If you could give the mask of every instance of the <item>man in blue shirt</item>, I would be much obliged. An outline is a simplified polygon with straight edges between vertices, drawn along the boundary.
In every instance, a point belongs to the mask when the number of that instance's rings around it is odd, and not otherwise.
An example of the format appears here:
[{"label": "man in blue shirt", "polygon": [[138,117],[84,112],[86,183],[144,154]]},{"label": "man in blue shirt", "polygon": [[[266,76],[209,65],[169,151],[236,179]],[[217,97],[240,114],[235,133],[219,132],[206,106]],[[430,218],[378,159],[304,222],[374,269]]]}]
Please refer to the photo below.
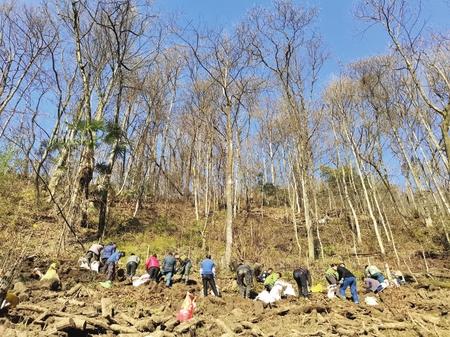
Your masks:
[{"label": "man in blue shirt", "polygon": [[220,296],[217,290],[215,282],[215,264],[213,260],[211,259],[211,255],[206,255],[206,257],[200,264],[200,272],[202,279],[204,296],[207,297],[208,293],[208,285],[210,286],[215,296],[220,297]]},{"label": "man in blue shirt", "polygon": [[112,242],[110,243],[104,247],[101,253],[101,257],[102,271],[105,272],[107,271],[107,261],[110,256],[116,252],[116,247],[115,243]]},{"label": "man in blue shirt", "polygon": [[113,281],[115,278],[116,271],[118,263],[121,257],[125,256],[125,252],[115,252],[107,259],[106,263],[107,277],[108,280]]}]

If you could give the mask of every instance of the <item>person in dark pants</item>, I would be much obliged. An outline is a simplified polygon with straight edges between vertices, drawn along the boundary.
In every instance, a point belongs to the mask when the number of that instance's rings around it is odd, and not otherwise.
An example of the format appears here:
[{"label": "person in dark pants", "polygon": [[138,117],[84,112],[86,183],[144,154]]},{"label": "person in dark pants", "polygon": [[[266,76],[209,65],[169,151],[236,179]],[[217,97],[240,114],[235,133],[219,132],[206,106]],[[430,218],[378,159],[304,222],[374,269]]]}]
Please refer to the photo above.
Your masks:
[{"label": "person in dark pants", "polygon": [[92,244],[85,256],[89,265],[93,262],[95,261],[99,261],[100,259],[100,255],[102,251],[103,247],[103,245],[95,243],[96,244]]},{"label": "person in dark pants", "polygon": [[101,259],[102,271],[105,272],[107,271],[107,261],[111,255],[113,255],[116,251],[116,247],[115,243],[112,242],[110,243],[104,247],[101,253]]},{"label": "person in dark pants", "polygon": [[179,268],[177,269],[177,273],[181,274],[181,278],[183,282],[188,285],[190,272],[192,266],[192,262],[191,261],[187,256],[183,255],[178,259],[179,261]]},{"label": "person in dark pants", "polygon": [[346,289],[350,287],[351,295],[352,295],[352,299],[355,304],[359,304],[359,299],[357,289],[357,285],[355,276],[347,269],[346,269],[344,264],[340,264],[339,266],[335,267],[338,273],[338,281],[342,282],[339,291],[339,297],[342,299],[346,299]]},{"label": "person in dark pants", "polygon": [[237,269],[236,272],[237,277],[236,278],[238,286],[239,286],[240,294],[242,296],[245,298],[250,298],[250,293],[252,289],[253,283],[253,271],[250,266],[249,266],[245,264],[240,264]]},{"label": "person in dark pants", "polygon": [[115,252],[108,258],[106,262],[107,278],[108,280],[112,281],[115,279],[117,267],[118,267],[118,263],[121,257],[125,256],[125,252]]},{"label": "person in dark pants", "polygon": [[128,277],[132,277],[135,276],[137,268],[140,262],[140,260],[139,256],[138,256],[133,253],[130,253],[132,254],[128,257],[126,267],[126,272]]},{"label": "person in dark pants", "polygon": [[213,260],[211,259],[211,255],[206,255],[206,257],[200,264],[200,274],[202,278],[203,290],[204,296],[207,297],[208,293],[208,285],[210,286],[215,296],[220,297],[220,296],[217,290],[215,282],[215,264]]},{"label": "person in dark pants", "polygon": [[297,283],[299,292],[299,296],[301,295],[306,298],[310,295],[309,292],[309,288],[312,284],[311,277],[311,275],[308,269],[303,267],[301,267],[293,271],[293,277]]},{"label": "person in dark pants", "polygon": [[159,280],[160,268],[160,264],[156,254],[154,254],[148,258],[146,262],[146,269],[149,275],[151,280],[158,282]]}]

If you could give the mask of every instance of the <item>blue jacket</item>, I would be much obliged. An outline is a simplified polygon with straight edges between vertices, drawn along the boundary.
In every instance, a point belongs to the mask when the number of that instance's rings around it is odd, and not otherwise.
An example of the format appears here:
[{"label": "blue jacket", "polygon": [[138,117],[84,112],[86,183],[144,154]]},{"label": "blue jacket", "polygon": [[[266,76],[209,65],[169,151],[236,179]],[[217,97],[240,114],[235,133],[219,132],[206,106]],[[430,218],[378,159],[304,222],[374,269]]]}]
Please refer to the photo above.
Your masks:
[{"label": "blue jacket", "polygon": [[108,258],[106,263],[117,263],[123,255],[119,252],[115,252]]},{"label": "blue jacket", "polygon": [[116,246],[114,245],[106,245],[102,251],[102,258],[104,258],[108,259],[112,254],[116,252]]},{"label": "blue jacket", "polygon": [[214,275],[213,268],[215,268],[215,264],[213,260],[209,259],[204,259],[200,264],[201,271],[201,275]]}]

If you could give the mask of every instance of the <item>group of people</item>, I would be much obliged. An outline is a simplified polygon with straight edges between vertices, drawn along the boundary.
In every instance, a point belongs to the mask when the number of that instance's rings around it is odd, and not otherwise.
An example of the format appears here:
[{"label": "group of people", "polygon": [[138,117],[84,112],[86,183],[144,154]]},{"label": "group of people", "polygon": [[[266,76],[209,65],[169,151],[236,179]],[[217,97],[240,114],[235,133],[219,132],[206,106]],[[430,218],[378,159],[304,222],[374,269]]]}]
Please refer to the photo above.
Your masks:
[{"label": "group of people", "polygon": [[[338,297],[345,300],[347,289],[350,289],[351,297],[354,303],[359,304],[359,299],[356,276],[350,270],[346,268],[345,263],[339,264],[331,264],[325,273],[325,279],[328,283],[328,298]],[[256,280],[264,284],[264,291],[257,296],[257,299],[261,299],[268,302],[280,297],[281,291],[287,291],[288,287],[285,281],[281,282],[282,274],[269,269],[256,276]],[[364,268],[364,275],[362,279],[365,292],[372,292],[376,294],[382,292],[389,284],[382,272],[374,265],[366,265]],[[239,264],[236,270],[236,280],[242,297],[250,298],[253,282],[254,272],[248,264]],[[305,267],[299,267],[293,271],[292,275],[297,284],[299,296],[308,297],[310,296],[312,285],[311,272]],[[397,271],[392,273],[393,283],[398,286],[406,282],[401,272]],[[279,284],[275,292],[272,290]]]},{"label": "group of people", "polygon": [[[149,256],[145,263],[145,268],[151,281],[159,282],[163,277],[167,288],[172,287],[173,281],[173,277],[177,274],[181,274],[181,279],[185,284],[189,284],[189,278],[192,266],[192,261],[185,255],[176,254],[169,252],[164,258],[161,264],[156,254]],[[80,260],[80,264],[86,265],[90,269],[106,273],[108,281],[114,281],[120,259],[126,255],[124,251],[119,251],[115,243],[112,242],[104,246],[98,243],[93,244],[86,253],[84,257]],[[202,280],[204,297],[208,295],[210,289],[215,296],[221,297],[215,281],[215,269],[216,265],[209,254],[200,262],[200,273]],[[127,259],[126,264],[126,277],[133,278],[136,274],[137,269],[140,263],[140,258],[132,252]]]},{"label": "group of people", "polygon": [[[189,281],[189,277],[192,264],[191,260],[185,255],[180,255],[169,252],[164,258],[161,264],[156,254],[149,256],[145,262],[145,267],[150,279],[157,282],[164,276],[166,286],[171,288],[173,281],[174,274],[180,274],[183,281],[187,284]],[[84,257],[80,259],[80,264],[98,272],[104,272],[107,276],[107,280],[113,281],[116,277],[119,262],[127,253],[118,250],[115,242],[104,245],[98,243],[92,244]],[[126,263],[126,276],[130,278],[134,277],[141,261],[139,256],[133,253],[128,256]]]},{"label": "group of people", "polygon": [[[264,284],[264,291],[258,295],[255,299],[266,299],[270,302],[280,298],[285,294],[291,295],[295,294],[290,284],[282,279],[282,274],[271,269],[261,272],[252,268],[249,264],[239,263],[236,268],[236,279],[240,295],[245,298],[254,298],[253,287],[254,279]],[[181,280],[188,285],[192,265],[192,261],[185,255],[176,254],[168,252],[161,264],[156,254],[149,256],[145,262],[145,269],[148,274],[147,279],[158,282],[164,278],[166,287],[171,288],[175,274],[181,274]],[[328,283],[328,298],[338,297],[346,300],[346,292],[348,288],[354,303],[359,304],[359,297],[357,287],[357,280],[354,274],[342,264],[331,264],[325,273],[325,279]],[[127,254],[118,250],[115,243],[112,242],[104,246],[100,244],[93,244],[84,257],[84,263],[91,266],[97,262],[99,271],[106,273],[108,280],[113,281],[116,276],[119,260]],[[200,272],[203,288],[203,295],[207,296],[210,291],[216,296],[220,296],[215,280],[215,271],[216,265],[209,254],[200,262]],[[380,270],[374,265],[365,265],[364,270],[364,275],[362,279],[365,291],[376,293],[382,292],[389,284]],[[297,285],[299,296],[310,297],[312,285],[311,273],[305,266],[294,269],[292,275]],[[126,263],[126,276],[131,278],[135,277],[140,261],[140,257],[132,253],[128,257]],[[406,282],[399,271],[393,274],[395,284],[399,285]]]}]

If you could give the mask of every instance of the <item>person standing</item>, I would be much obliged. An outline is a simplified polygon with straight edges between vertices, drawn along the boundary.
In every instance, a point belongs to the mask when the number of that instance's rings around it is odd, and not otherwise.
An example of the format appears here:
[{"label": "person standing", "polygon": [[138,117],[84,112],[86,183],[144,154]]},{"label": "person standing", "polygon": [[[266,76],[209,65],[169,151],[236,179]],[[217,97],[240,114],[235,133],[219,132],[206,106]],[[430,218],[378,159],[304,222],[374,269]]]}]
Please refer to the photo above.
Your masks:
[{"label": "person standing", "polygon": [[245,298],[250,298],[250,294],[252,289],[253,283],[253,271],[249,265],[245,264],[240,264],[237,269],[236,272],[236,277],[237,283],[239,287],[240,293],[241,296]]},{"label": "person standing", "polygon": [[338,281],[342,282],[339,290],[340,298],[345,300],[346,298],[346,289],[350,287],[351,295],[352,295],[352,299],[355,304],[359,304],[359,299],[357,289],[357,285],[355,276],[346,268],[344,264],[340,264],[339,266],[335,267],[338,274]]},{"label": "person standing", "polygon": [[200,273],[202,280],[204,297],[208,297],[208,285],[210,286],[213,292],[216,297],[221,297],[218,292],[216,287],[215,280],[215,264],[213,260],[211,259],[211,255],[208,254],[204,260],[200,263]]},{"label": "person standing", "polygon": [[166,287],[171,288],[172,286],[172,279],[176,269],[176,259],[171,251],[165,257],[163,261],[162,268],[162,272],[165,277]]},{"label": "person standing", "polygon": [[130,253],[132,254],[128,257],[126,267],[127,275],[128,277],[132,277],[135,276],[136,272],[137,269],[140,262],[140,260],[139,256],[138,256],[133,253]]},{"label": "person standing", "polygon": [[309,292],[309,288],[311,287],[312,283],[311,279],[311,275],[308,269],[304,267],[301,267],[293,271],[293,277],[295,280],[298,286],[299,296],[301,295],[306,298],[310,295]]},{"label": "person standing", "polygon": [[125,256],[125,253],[119,251],[114,253],[107,259],[106,263],[107,279],[112,282],[115,278],[119,260],[124,256]]}]

